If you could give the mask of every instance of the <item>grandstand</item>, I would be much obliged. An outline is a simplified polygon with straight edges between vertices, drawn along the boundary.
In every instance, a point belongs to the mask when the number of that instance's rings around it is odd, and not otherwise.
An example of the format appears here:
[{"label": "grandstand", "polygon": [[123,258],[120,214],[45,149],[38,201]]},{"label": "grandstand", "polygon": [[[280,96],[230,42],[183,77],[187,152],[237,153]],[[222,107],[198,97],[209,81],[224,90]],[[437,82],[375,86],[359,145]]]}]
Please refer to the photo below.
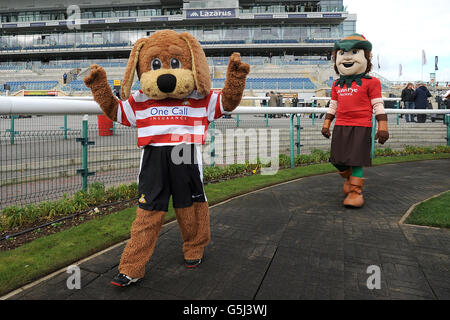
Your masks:
[{"label": "grandstand", "polygon": [[[334,76],[331,64],[331,51],[336,40],[355,32],[356,16],[347,12],[343,5],[343,0],[288,0],[280,1],[226,0],[189,1],[173,0],[148,1],[126,0],[116,1],[113,6],[106,0],[85,0],[80,6],[79,30],[70,29],[71,18],[65,9],[72,4],[69,0],[60,1],[58,7],[38,1],[25,0],[15,4],[13,9],[0,6],[0,92],[4,94],[6,88],[13,94],[21,90],[58,90],[66,94],[89,94],[89,90],[83,84],[82,79],[93,62],[106,68],[111,87],[114,80],[121,80],[130,50],[137,39],[147,36],[158,30],[168,28],[181,32],[186,31],[194,34],[203,46],[208,58],[214,87],[219,88],[223,85],[229,55],[235,51],[241,52],[244,61],[251,64],[252,70],[249,76],[246,89],[256,93],[269,90],[286,91],[313,91],[329,86]],[[62,80],[63,73],[70,74],[66,85]],[[139,89],[139,83],[135,82],[133,89]]]}]

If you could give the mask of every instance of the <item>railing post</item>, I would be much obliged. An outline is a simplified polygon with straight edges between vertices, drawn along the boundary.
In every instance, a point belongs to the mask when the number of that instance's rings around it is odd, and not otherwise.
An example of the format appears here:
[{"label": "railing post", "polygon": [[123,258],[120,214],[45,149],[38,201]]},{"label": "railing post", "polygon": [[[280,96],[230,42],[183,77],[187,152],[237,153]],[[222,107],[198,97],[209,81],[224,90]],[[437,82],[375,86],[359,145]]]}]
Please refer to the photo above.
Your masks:
[{"label": "railing post", "polygon": [[240,124],[239,114],[237,114],[236,117],[236,125],[238,129]]},{"label": "railing post", "polygon": [[16,131],[15,130],[15,115],[11,115],[11,120],[10,125],[11,123],[10,129],[6,129],[6,132],[10,132],[10,142],[13,146],[15,143],[15,135],[18,134],[20,133]]},{"label": "railing post", "polygon": [[88,115],[83,116],[82,125],[82,138],[77,138],[76,141],[81,143],[82,145],[82,169],[77,170],[77,173],[80,173],[82,177],[82,190],[87,191],[88,187],[88,176],[94,175],[96,173],[94,172],[89,172],[88,167],[88,147],[89,145],[93,145],[96,143],[88,140]]},{"label": "railing post", "polygon": [[375,137],[377,128],[377,124],[376,120],[375,115],[373,115],[372,122],[372,129],[371,146],[371,158],[374,159],[375,155]]},{"label": "railing post", "polygon": [[68,128],[67,119],[67,115],[64,115],[64,126],[59,128],[64,130],[64,138],[66,141],[68,137],[67,136],[67,132],[72,129]]},{"label": "railing post", "polygon": [[296,142],[297,150],[297,155],[300,155],[301,151],[301,146],[302,148],[300,137],[301,136],[300,132],[303,128],[301,126],[301,120],[299,115],[295,115],[297,116],[297,123],[296,127],[297,133],[297,144]]},{"label": "railing post", "polygon": [[447,114],[445,115],[447,127],[447,146],[450,146],[450,114]]},{"label": "railing post", "polygon": [[[312,124],[314,127],[315,123],[315,113],[312,113]],[[316,102],[314,99],[312,102],[312,107],[315,108],[316,106]]]},{"label": "railing post", "polygon": [[290,118],[290,165],[291,169],[295,168],[295,164],[294,147],[294,128],[293,119],[295,115],[291,113]]},{"label": "railing post", "polygon": [[[400,101],[397,101],[396,104],[396,109],[400,109]],[[396,117],[397,125],[399,125],[399,116],[398,112]]]},{"label": "railing post", "polygon": [[[269,114],[265,114],[265,117],[266,127],[269,127]],[[267,103],[266,102],[265,107],[269,107],[268,106],[268,100],[265,100]]]},{"label": "railing post", "polygon": [[210,123],[210,132],[211,136],[210,149],[211,163],[211,167],[214,167],[215,163],[215,123],[214,121]]}]

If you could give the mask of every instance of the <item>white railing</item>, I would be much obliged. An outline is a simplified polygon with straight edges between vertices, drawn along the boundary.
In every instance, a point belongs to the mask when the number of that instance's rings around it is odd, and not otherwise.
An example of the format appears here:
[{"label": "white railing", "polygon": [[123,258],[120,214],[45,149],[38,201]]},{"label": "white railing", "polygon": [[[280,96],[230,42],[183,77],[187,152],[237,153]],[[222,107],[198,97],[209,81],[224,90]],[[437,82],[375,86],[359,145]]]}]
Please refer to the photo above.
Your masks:
[{"label": "white railing", "polygon": [[[18,97],[0,97],[0,114],[5,115],[27,114],[28,115],[64,115],[103,114],[99,105],[89,97]],[[244,107],[242,106],[233,111],[225,114],[291,114],[314,113],[320,114],[327,112],[327,108],[321,107]],[[386,114],[450,114],[450,109],[386,109]],[[242,100],[266,100],[268,97],[246,97]],[[399,98],[385,98],[384,101],[399,101]],[[318,100],[325,100],[330,98],[324,98],[314,97],[309,101]]]}]

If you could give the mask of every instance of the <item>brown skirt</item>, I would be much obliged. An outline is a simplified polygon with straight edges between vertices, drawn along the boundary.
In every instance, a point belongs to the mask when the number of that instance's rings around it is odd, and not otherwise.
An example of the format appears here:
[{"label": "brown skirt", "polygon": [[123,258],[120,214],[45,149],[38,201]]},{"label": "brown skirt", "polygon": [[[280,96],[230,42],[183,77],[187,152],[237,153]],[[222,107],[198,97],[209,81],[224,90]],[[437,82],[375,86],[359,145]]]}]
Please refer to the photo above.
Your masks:
[{"label": "brown skirt", "polygon": [[332,135],[330,162],[334,165],[343,166],[372,166],[371,155],[372,133],[372,128],[368,127],[344,126],[335,125]]}]

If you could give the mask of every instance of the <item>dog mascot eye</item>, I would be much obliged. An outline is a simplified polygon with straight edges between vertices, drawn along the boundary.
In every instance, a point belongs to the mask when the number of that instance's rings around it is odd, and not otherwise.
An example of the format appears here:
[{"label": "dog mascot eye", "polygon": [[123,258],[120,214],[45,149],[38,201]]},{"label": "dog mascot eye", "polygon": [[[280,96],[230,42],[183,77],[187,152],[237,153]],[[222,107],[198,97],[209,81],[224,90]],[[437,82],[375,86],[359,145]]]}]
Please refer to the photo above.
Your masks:
[{"label": "dog mascot eye", "polygon": [[181,68],[181,64],[179,60],[175,58],[172,58],[170,62],[171,68],[174,69]]},{"label": "dog mascot eye", "polygon": [[151,64],[152,70],[157,70],[162,68],[162,63],[160,59],[156,58],[154,59],[153,59]]}]

